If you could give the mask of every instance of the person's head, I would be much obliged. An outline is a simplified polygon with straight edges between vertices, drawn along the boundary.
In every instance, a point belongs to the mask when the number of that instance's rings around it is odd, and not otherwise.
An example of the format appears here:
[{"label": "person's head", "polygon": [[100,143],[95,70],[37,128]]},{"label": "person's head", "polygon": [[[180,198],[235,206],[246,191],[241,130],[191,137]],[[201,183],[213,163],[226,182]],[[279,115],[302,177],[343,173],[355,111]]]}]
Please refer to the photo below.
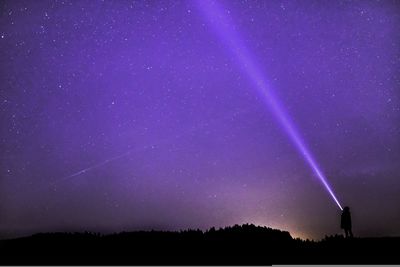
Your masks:
[{"label": "person's head", "polygon": [[349,212],[350,210],[351,209],[347,206],[345,207],[344,207],[343,211],[345,212]]}]

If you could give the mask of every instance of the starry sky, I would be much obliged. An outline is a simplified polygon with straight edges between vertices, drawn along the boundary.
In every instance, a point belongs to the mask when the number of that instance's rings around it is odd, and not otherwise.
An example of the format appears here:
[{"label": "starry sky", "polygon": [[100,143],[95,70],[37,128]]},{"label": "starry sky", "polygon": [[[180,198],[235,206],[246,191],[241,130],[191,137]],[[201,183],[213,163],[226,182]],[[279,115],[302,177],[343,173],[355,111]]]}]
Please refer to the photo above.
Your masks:
[{"label": "starry sky", "polygon": [[[287,230],[295,237],[319,239],[326,235],[340,233],[340,211],[258,92],[248,74],[230,49],[229,43],[216,33],[219,23],[206,17],[197,0],[177,1],[77,1],[45,0],[41,1],[0,1],[0,238],[50,231],[100,231],[104,233],[145,229],[175,230],[249,223]],[[354,234],[360,236],[400,236],[400,5],[395,1],[292,1],[222,0],[217,3],[230,25],[252,57],[325,175],[342,205],[351,206]]]}]

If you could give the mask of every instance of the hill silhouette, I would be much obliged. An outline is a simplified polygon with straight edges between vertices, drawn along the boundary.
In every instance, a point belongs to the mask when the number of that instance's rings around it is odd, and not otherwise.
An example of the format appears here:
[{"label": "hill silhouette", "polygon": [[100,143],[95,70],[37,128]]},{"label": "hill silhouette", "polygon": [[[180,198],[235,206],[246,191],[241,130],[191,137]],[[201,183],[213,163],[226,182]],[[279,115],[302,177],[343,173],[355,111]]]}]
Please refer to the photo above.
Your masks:
[{"label": "hill silhouette", "polygon": [[290,232],[247,224],[217,229],[212,228],[204,232],[200,230],[187,230],[178,232],[162,231],[142,231],[103,235],[96,233],[50,233],[38,234],[28,237],[0,241],[0,264],[5,265],[260,265],[283,264],[400,264],[400,255],[398,251],[400,244],[400,238],[358,238],[346,239],[342,236],[329,236],[318,242],[291,238]]}]

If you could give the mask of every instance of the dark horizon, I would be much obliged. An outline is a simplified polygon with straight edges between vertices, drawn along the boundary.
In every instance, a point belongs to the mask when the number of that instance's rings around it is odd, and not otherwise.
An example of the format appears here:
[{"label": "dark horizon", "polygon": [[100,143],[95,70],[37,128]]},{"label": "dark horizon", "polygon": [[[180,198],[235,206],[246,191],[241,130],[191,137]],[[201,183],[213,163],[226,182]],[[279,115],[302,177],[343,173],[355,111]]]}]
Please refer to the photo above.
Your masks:
[{"label": "dark horizon", "polygon": [[[254,225],[255,227],[259,227],[271,229],[289,233],[293,239],[299,239],[305,241],[309,240],[310,241],[319,242],[327,238],[334,237],[345,238],[344,233],[341,231],[334,233],[327,234],[316,239],[305,237],[293,235],[290,231],[284,229],[274,228],[268,226],[249,223],[244,223],[240,225],[239,224],[222,226],[216,227],[212,227],[203,229],[197,228],[193,228],[177,229],[173,230],[165,228],[160,228],[148,226],[141,228],[137,228],[133,229],[126,228],[120,231],[116,231],[93,229],[62,229],[49,231],[37,232],[33,232],[19,233],[18,235],[14,235],[11,233],[7,233],[0,236],[0,240],[9,240],[32,237],[38,235],[65,234],[89,234],[105,236],[114,235],[118,235],[126,233],[150,232],[161,232],[178,233],[190,231],[200,231],[204,233],[208,232],[212,229],[218,230],[226,228],[244,225]],[[359,236],[357,235],[352,238],[359,239],[400,238],[400,236],[392,235],[383,235]]]},{"label": "dark horizon", "polygon": [[76,1],[46,0],[37,2],[27,1],[0,1],[0,237],[69,230],[115,232],[155,227],[168,230],[220,227],[248,223],[289,231],[291,236],[318,240],[327,235],[343,234],[340,228],[341,211],[333,197],[343,206],[350,206],[354,233],[356,237],[400,236],[400,30],[400,5],[395,1],[234,1],[191,0],[173,1]]},{"label": "dark horizon", "polygon": [[93,233],[62,233],[38,234],[30,237],[4,241],[0,241],[0,249],[4,252],[4,256],[0,258],[0,264],[5,265],[214,265],[260,265],[285,264],[393,264],[399,263],[399,256],[397,250],[400,241],[400,237],[394,238],[345,238],[341,236],[328,236],[318,242],[307,240],[293,239],[288,232],[247,224],[211,230],[203,232],[198,230],[175,232],[150,231],[146,232],[127,232],[118,234],[104,235]]}]

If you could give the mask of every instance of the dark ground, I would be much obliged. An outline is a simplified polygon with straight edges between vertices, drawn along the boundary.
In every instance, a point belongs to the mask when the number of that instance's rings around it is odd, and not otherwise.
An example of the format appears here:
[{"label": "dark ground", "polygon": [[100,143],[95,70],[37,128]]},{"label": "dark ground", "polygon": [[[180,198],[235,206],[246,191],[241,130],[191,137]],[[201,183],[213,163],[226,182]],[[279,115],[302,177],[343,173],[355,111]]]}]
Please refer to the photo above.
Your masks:
[{"label": "dark ground", "polygon": [[361,238],[345,239],[341,236],[331,236],[317,242],[293,239],[288,232],[246,224],[241,226],[235,226],[217,230],[211,229],[205,232],[198,230],[193,230],[178,232],[163,232],[159,231],[141,232],[130,232],[108,235],[103,235],[92,233],[57,233],[37,234],[29,237],[0,241],[0,264],[5,265],[258,265],[281,264],[400,264],[400,238]]}]

